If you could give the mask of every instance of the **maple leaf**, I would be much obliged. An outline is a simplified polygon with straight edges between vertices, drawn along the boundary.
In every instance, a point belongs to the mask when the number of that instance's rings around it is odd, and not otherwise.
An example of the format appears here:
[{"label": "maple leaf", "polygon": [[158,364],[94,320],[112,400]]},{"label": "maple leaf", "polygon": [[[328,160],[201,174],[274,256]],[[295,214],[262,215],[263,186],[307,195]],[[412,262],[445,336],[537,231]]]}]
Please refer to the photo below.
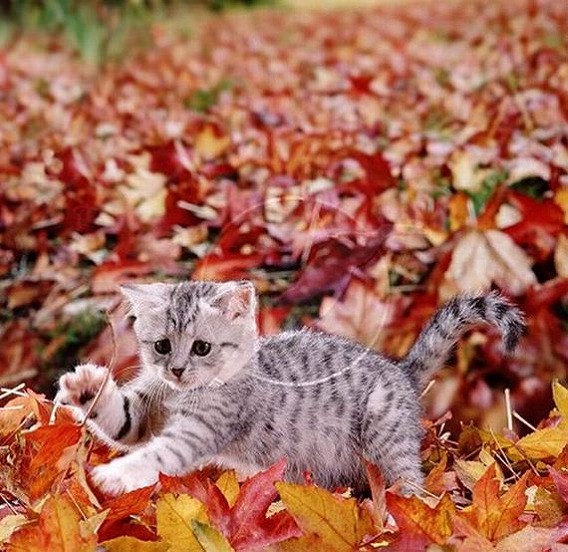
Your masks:
[{"label": "maple leaf", "polygon": [[375,535],[376,531],[372,518],[369,512],[358,504],[355,499],[342,499],[335,496],[328,490],[316,487],[307,487],[290,483],[277,483],[276,487],[286,508],[291,514],[304,532],[309,535],[315,535],[318,539],[318,546],[327,550],[341,552],[354,550],[365,540]]},{"label": "maple leaf", "polygon": [[346,265],[354,272],[361,270],[375,261],[384,253],[384,241],[387,230],[377,231],[377,235],[363,245],[351,244],[345,244],[348,240],[344,237],[341,241],[334,239],[330,239],[313,248],[309,256],[306,266],[301,270],[297,279],[281,296],[281,300],[294,303],[302,301],[322,292],[333,290],[338,291],[343,289],[351,277],[349,271],[345,269]]},{"label": "maple leaf", "polygon": [[432,543],[443,545],[452,534],[452,528],[451,519],[455,512],[455,507],[449,496],[445,494],[436,506],[432,508],[415,496],[407,498],[387,492],[387,506],[389,511],[395,519],[399,529],[399,537],[392,545],[392,550],[403,551],[422,550]]},{"label": "maple leaf", "polygon": [[442,296],[447,297],[453,295],[457,292],[476,291],[483,289],[489,289],[493,282],[514,295],[519,295],[536,283],[536,277],[531,268],[531,261],[520,247],[506,234],[497,230],[470,230],[463,234],[454,248],[450,264],[444,276],[440,292]]},{"label": "maple leaf", "polygon": [[58,425],[41,427],[27,434],[26,441],[26,448],[27,454],[20,469],[23,487],[27,490],[29,497],[32,502],[40,498],[47,493],[56,481],[63,479],[66,471],[77,452],[79,443],[83,433],[82,428],[75,424],[69,423],[63,423]]},{"label": "maple leaf", "polygon": [[544,459],[559,456],[562,451],[568,443],[568,390],[557,381],[553,382],[553,396],[556,406],[562,417],[560,421],[552,427],[544,427],[533,432],[520,439],[510,451],[513,459],[515,457],[514,449],[518,449],[524,455],[532,460]]},{"label": "maple leaf", "polygon": [[102,505],[103,510],[107,512],[105,519],[98,533],[101,540],[108,540],[123,535],[129,531],[125,526],[128,520],[135,516],[140,516],[147,508],[155,487],[151,486],[138,489],[124,494],[106,501]]},{"label": "maple leaf", "polygon": [[471,508],[462,512],[461,516],[477,529],[482,536],[493,542],[498,541],[525,526],[526,522],[522,522],[519,518],[524,511],[527,500],[525,495],[528,473],[525,474],[501,496],[499,496],[500,485],[495,465],[491,465],[473,487],[473,502]]},{"label": "maple leaf", "polygon": [[95,533],[84,535],[80,525],[81,516],[69,497],[55,495],[47,499],[42,508],[37,523],[24,527],[13,534],[7,547],[7,552],[45,552],[49,550],[65,552],[94,552],[97,540]]},{"label": "maple leaf", "polygon": [[207,522],[208,518],[206,513],[205,506],[198,500],[187,495],[176,496],[170,493],[158,499],[156,505],[157,532],[160,537],[169,543],[171,552],[202,552],[203,549],[196,537],[193,530],[192,521],[197,520],[203,522]]},{"label": "maple leaf", "polygon": [[321,329],[348,337],[363,343],[368,346],[380,348],[387,335],[384,329],[394,320],[395,306],[393,302],[384,301],[376,294],[372,288],[358,279],[352,279],[342,299],[324,297],[320,307],[320,317],[318,325]]},{"label": "maple leaf", "polygon": [[266,470],[248,479],[241,485],[240,492],[231,511],[231,518],[229,530],[231,544],[236,550],[267,546],[301,534],[292,518],[287,513],[282,512],[267,518],[266,513],[269,507],[277,496],[275,482],[281,480],[286,466],[285,460],[281,460]]}]

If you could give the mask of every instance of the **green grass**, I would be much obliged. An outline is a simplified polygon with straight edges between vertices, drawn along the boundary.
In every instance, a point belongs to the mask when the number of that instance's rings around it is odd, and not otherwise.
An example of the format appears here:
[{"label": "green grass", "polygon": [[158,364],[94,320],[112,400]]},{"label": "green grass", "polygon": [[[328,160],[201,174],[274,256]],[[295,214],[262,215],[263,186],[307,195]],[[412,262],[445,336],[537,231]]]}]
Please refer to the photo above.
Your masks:
[{"label": "green grass", "polygon": [[181,15],[205,8],[212,11],[219,11],[237,7],[254,7],[260,5],[274,4],[277,0],[89,0],[0,0],[0,46],[21,35],[32,32],[52,38],[63,36],[66,42],[84,61],[95,65],[108,61],[116,60],[135,51],[151,44],[149,29],[153,23],[176,20]]}]

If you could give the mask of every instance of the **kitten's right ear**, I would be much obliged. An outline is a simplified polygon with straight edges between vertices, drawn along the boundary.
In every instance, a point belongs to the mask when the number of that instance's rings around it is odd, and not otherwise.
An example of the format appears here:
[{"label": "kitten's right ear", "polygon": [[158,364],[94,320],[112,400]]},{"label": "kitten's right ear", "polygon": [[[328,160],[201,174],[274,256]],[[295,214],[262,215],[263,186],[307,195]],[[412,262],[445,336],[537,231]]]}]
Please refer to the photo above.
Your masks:
[{"label": "kitten's right ear", "polygon": [[254,315],[256,306],[256,294],[254,286],[251,281],[235,281],[218,284],[220,291],[211,302],[212,306],[219,309],[231,320],[253,313]]},{"label": "kitten's right ear", "polygon": [[167,298],[168,290],[171,285],[160,283],[154,283],[152,284],[124,284],[120,285],[119,289],[130,305],[130,314],[137,316],[145,309],[154,308],[158,306],[163,305]]}]

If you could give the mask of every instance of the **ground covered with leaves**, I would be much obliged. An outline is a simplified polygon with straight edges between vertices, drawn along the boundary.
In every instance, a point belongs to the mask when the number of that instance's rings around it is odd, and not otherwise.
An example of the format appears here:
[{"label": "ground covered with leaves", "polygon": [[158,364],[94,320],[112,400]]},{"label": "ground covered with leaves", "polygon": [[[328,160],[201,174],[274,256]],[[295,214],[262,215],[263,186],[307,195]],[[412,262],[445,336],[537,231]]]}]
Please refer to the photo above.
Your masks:
[{"label": "ground covered with leaves", "polygon": [[[431,2],[350,12],[306,13],[275,10],[220,15],[182,33],[163,24],[148,31],[151,45],[145,52],[95,67],[75,57],[58,38],[18,36],[0,51],[0,404],[0,541],[9,540],[8,550],[93,550],[97,541],[110,550],[355,550],[389,545],[393,549],[546,550],[567,539],[568,398],[556,378],[565,379],[568,346],[568,4],[554,0],[497,2]],[[480,328],[460,342],[453,361],[426,395],[427,432],[423,453],[427,484],[419,499],[385,492],[379,473],[369,466],[372,500],[356,500],[312,486],[282,483],[283,464],[242,483],[232,473],[202,472],[117,498],[103,497],[89,485],[88,470],[111,455],[62,412],[52,412],[53,381],[80,359],[110,363],[118,379],[131,377],[138,361],[130,327],[118,310],[117,283],[134,280],[251,278],[261,294],[260,327],[264,334],[305,324],[348,336],[396,357],[404,355],[429,316],[444,299],[460,291],[499,288],[525,310],[529,329],[517,354],[503,358],[498,335]]]}]

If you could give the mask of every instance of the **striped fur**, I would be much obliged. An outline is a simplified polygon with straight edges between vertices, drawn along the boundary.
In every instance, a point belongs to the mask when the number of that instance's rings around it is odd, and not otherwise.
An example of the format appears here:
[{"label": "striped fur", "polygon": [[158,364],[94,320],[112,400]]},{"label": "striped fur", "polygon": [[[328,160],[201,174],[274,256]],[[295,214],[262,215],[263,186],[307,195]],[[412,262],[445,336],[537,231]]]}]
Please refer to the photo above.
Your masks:
[{"label": "striped fur", "polygon": [[[298,482],[308,469],[318,484],[331,488],[346,485],[362,490],[367,485],[359,457],[363,456],[380,466],[390,484],[400,478],[411,488],[422,483],[420,459],[421,426],[420,391],[443,364],[455,342],[470,326],[485,322],[500,328],[507,351],[514,349],[524,329],[521,312],[498,294],[459,296],[451,300],[434,315],[407,356],[399,362],[390,360],[356,343],[340,337],[306,330],[283,333],[274,337],[257,338],[254,289],[247,283],[214,284],[207,282],[131,287],[125,290],[136,318],[135,329],[140,343],[143,366],[140,376],[121,389],[110,380],[90,424],[96,432],[117,447],[131,447],[126,455],[94,469],[94,481],[110,492],[129,490],[155,482],[159,473],[182,474],[211,461],[250,474],[284,457],[288,459],[287,478]],[[80,404],[81,392],[94,388],[91,378],[99,381],[104,368],[85,365],[62,377],[59,399],[85,411],[90,401]],[[195,338],[211,342],[211,353],[203,358],[191,353]],[[172,342],[171,354],[157,355],[152,343],[167,336]],[[172,375],[172,368],[185,368],[181,378]]]}]

